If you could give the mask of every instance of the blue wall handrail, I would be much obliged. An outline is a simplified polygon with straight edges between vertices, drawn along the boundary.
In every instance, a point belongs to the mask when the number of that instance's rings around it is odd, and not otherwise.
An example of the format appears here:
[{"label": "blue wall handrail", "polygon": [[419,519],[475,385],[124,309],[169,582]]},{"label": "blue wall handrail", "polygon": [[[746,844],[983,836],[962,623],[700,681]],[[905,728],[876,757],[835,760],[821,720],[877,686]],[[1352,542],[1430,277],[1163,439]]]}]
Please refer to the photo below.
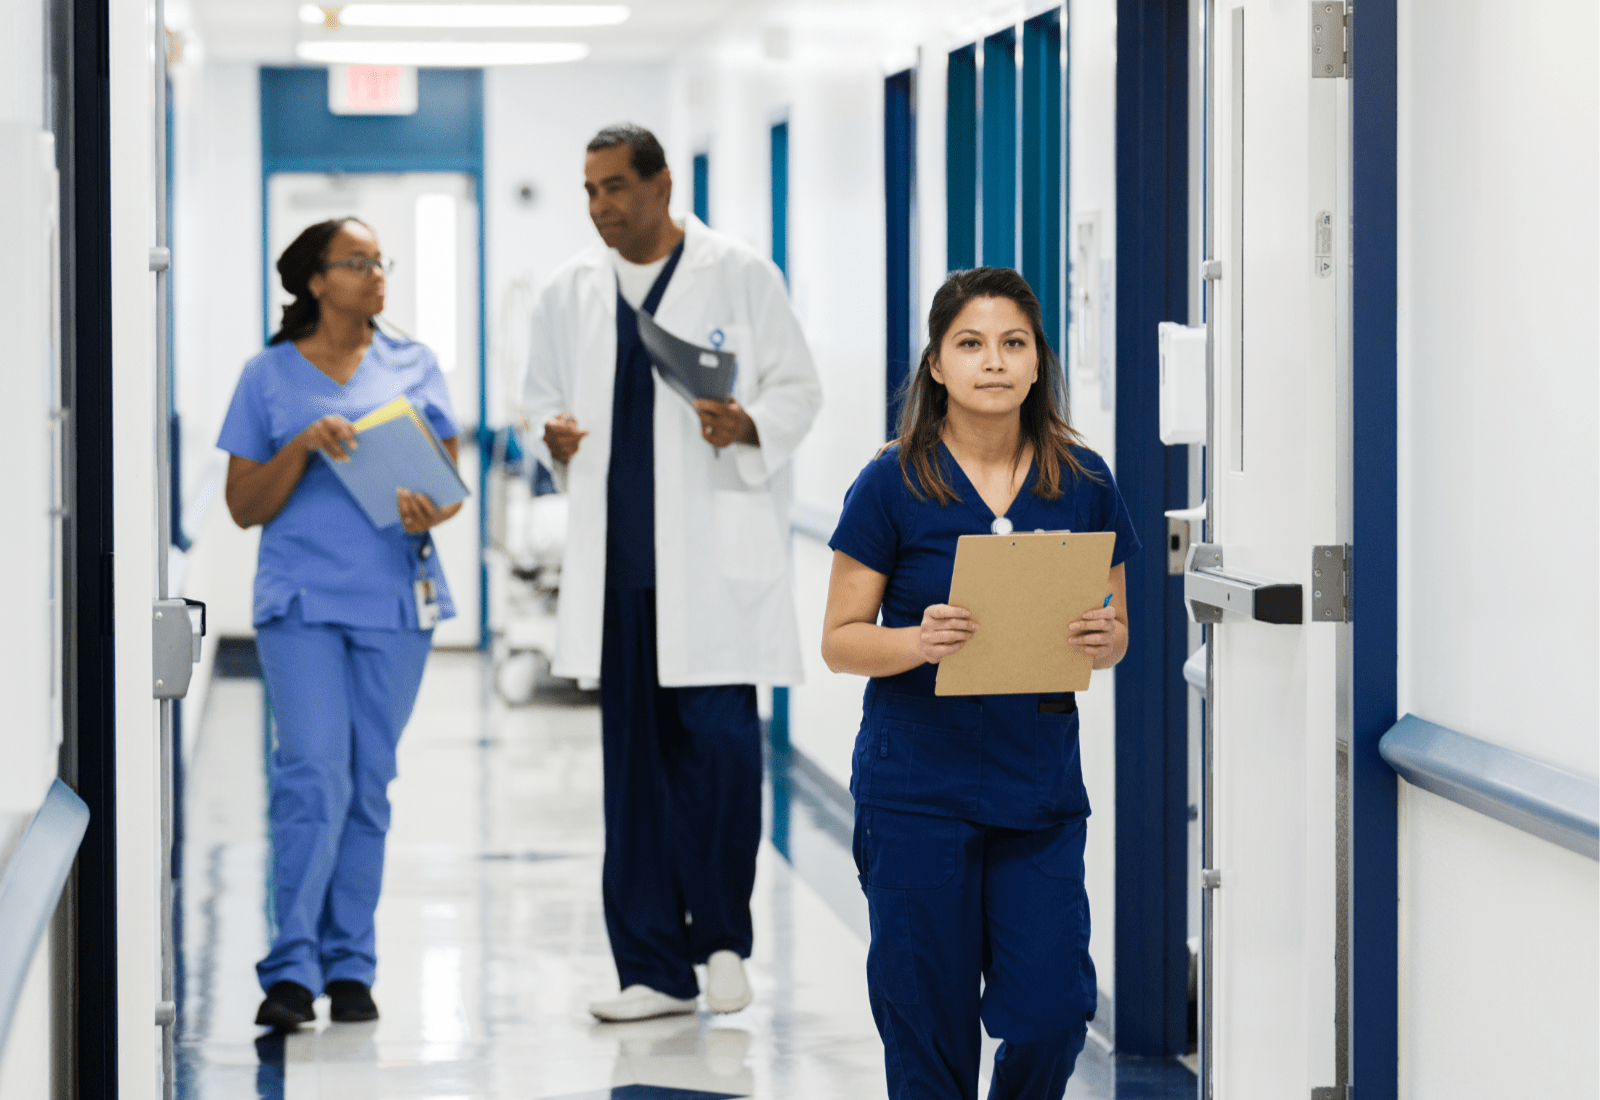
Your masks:
[{"label": "blue wall handrail", "polygon": [[1587,857],[1600,860],[1600,783],[1507,749],[1407,714],[1380,739],[1379,750],[1384,760],[1409,783]]},{"label": "blue wall handrail", "polygon": [[0,1049],[3,1049],[16,1006],[38,944],[54,910],[91,816],[85,802],[60,779],[55,780],[0,879]]}]

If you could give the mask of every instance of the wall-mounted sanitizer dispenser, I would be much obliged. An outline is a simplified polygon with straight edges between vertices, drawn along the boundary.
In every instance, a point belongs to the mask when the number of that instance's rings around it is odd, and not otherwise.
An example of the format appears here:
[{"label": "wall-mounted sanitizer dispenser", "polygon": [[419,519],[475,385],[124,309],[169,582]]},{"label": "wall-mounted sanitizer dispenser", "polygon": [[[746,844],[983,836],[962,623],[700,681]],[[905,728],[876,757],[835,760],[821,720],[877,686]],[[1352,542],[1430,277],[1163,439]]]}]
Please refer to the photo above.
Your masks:
[{"label": "wall-mounted sanitizer dispenser", "polygon": [[1162,443],[1167,445],[1204,444],[1206,437],[1206,330],[1204,326],[1187,326],[1171,322],[1161,322],[1158,327],[1159,369],[1159,432]]}]

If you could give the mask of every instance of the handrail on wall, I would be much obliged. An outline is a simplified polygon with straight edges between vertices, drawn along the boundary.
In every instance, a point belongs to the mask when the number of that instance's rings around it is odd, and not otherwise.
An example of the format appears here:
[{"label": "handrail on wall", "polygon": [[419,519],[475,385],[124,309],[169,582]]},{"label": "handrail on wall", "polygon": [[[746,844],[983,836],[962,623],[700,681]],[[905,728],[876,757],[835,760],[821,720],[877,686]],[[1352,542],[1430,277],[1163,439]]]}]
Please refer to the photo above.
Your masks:
[{"label": "handrail on wall", "polygon": [[60,778],[55,780],[0,879],[0,1051],[4,1048],[5,1039],[38,944],[54,910],[89,822],[89,808]]},{"label": "handrail on wall", "polygon": [[791,504],[790,517],[791,529],[795,532],[809,537],[826,545],[831,539],[839,519],[839,513],[796,502]]},{"label": "handrail on wall", "polygon": [[1382,737],[1379,747],[1383,759],[1407,782],[1592,859],[1600,860],[1600,782],[1566,771],[1510,750],[1429,722],[1408,713]]}]

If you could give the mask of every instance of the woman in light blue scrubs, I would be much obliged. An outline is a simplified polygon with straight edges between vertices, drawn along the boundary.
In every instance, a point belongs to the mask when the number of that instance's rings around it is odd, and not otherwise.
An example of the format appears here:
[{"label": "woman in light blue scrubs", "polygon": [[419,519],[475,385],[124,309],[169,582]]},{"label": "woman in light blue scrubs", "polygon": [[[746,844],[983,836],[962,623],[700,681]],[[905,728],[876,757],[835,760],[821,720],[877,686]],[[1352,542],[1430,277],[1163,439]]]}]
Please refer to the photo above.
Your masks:
[{"label": "woman in light blue scrubs", "polygon": [[928,346],[909,385],[898,439],[867,465],[849,491],[831,545],[835,552],[822,651],[831,670],[869,676],[850,783],[857,807],[854,854],[872,920],[867,989],[884,1046],[889,1095],[896,1100],[972,1100],[978,1093],[981,1027],[1002,1041],[995,1057],[989,1100],[1061,1100],[1096,1004],[1083,859],[1088,802],[1081,775],[1076,704],[1073,694],[935,696],[936,666],[982,629],[965,609],[946,605],[959,536],[1036,530],[1116,533],[1106,604],[1065,625],[1059,642],[1091,657],[1097,670],[1115,666],[1127,648],[1124,563],[1140,545],[1107,465],[1068,425],[1062,370],[1044,335],[1039,304],[1022,276],[1009,269],[983,268],[953,274],[933,298]]},{"label": "woman in light blue scrubs", "polygon": [[287,1030],[314,1019],[314,998],[326,991],[334,1022],[377,1019],[371,992],[376,966],[374,925],[390,811],[386,790],[396,771],[396,745],[413,707],[431,642],[433,619],[453,616],[453,607],[429,530],[458,512],[460,504],[438,509],[423,495],[398,490],[399,525],[376,529],[334,474],[328,461],[344,461],[357,444],[352,422],[404,394],[456,459],[459,430],[439,365],[428,347],[378,332],[373,319],[384,309],[386,264],[372,230],[353,217],[311,225],[286,250],[276,265],[284,288],[295,296],[268,347],[245,365],[217,444],[231,454],[225,493],[229,510],[240,527],[263,526],[254,591],[254,621],[262,670],[276,722],[270,801],[277,935],[257,973],[266,995],[255,1023]]}]

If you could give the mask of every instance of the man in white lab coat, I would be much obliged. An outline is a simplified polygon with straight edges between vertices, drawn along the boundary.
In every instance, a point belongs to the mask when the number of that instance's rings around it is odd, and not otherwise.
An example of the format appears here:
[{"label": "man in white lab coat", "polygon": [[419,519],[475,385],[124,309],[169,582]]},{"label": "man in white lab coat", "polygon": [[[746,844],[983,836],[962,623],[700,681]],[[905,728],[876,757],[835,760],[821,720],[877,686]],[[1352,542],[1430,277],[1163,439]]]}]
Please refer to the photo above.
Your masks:
[{"label": "man in white lab coat", "polygon": [[[707,1006],[717,1012],[739,1011],[752,999],[742,965],[751,948],[750,900],[760,828],[761,749],[754,683],[798,683],[802,669],[788,555],[788,461],[821,406],[821,387],[779,270],[753,249],[690,218],[670,217],[671,178],[660,144],[647,130],[627,124],[604,129],[589,143],[584,170],[590,213],[602,240],[555,273],[535,308],[525,409],[540,438],[533,447],[570,498],[569,534],[562,573],[556,675],[600,681],[605,783],[604,909],[622,992],[589,1007],[602,1020],[627,1020],[694,1011],[699,988],[692,966],[705,962]],[[659,380],[637,334],[639,309],[684,341],[737,354],[732,400],[689,403]]]}]

